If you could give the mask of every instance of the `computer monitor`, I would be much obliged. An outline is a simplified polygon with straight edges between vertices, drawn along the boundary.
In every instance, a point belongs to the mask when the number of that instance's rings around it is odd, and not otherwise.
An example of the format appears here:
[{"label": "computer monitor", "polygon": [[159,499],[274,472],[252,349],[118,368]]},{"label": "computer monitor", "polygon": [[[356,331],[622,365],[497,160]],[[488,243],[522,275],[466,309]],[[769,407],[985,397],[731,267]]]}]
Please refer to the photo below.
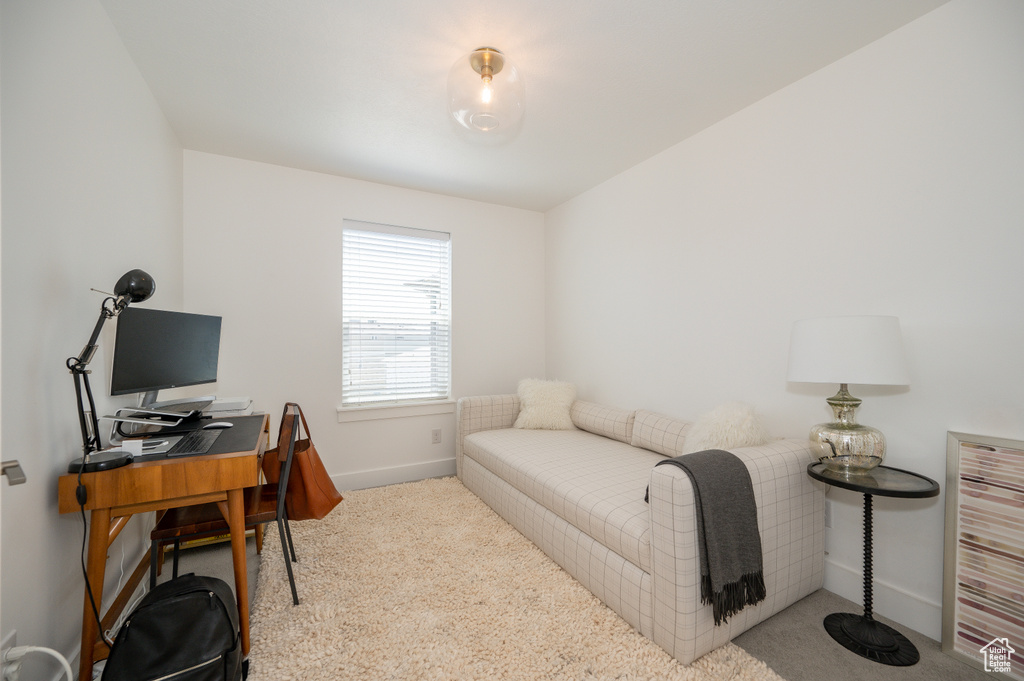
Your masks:
[{"label": "computer monitor", "polygon": [[217,382],[221,317],[135,307],[127,307],[118,316],[111,375],[110,395],[144,393],[140,406],[154,405],[158,390]]}]

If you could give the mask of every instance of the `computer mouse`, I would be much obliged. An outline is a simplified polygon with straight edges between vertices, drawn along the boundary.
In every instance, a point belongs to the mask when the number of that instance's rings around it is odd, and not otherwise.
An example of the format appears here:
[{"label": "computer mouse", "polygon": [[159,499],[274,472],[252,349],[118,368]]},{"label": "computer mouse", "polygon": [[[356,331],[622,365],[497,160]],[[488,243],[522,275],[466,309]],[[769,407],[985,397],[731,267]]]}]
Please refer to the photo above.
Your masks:
[{"label": "computer mouse", "polygon": [[203,426],[203,429],[217,429],[230,428],[235,424],[228,422],[213,422]]}]

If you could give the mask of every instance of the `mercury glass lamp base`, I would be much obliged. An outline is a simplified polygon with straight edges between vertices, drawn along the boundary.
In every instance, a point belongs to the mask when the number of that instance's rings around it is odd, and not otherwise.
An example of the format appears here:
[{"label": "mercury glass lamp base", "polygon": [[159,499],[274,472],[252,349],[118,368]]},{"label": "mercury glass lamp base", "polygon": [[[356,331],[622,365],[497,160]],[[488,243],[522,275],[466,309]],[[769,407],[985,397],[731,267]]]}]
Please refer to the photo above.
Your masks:
[{"label": "mercury glass lamp base", "polygon": [[847,476],[864,474],[882,463],[882,457],[824,457],[820,459],[827,469]]},{"label": "mercury glass lamp base", "polygon": [[828,469],[846,475],[855,475],[864,473],[876,467],[883,461],[885,453],[885,437],[878,429],[857,423],[855,413],[862,401],[849,394],[846,384],[842,384],[837,394],[827,400],[832,409],[835,418],[834,422],[816,425],[810,430],[810,439],[817,452],[819,458]]}]

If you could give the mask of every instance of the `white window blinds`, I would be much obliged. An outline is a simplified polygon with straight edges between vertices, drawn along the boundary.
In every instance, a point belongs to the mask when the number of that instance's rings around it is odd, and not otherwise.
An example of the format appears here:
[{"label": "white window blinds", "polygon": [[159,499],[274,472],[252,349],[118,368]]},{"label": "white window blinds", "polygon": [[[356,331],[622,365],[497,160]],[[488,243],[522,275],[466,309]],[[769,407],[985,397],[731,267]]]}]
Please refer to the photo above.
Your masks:
[{"label": "white window blinds", "polygon": [[446,233],[409,229],[345,220],[343,226],[342,316],[343,320],[342,358],[343,367],[342,406],[374,405],[445,399],[449,397],[451,357],[450,272],[450,238]]}]

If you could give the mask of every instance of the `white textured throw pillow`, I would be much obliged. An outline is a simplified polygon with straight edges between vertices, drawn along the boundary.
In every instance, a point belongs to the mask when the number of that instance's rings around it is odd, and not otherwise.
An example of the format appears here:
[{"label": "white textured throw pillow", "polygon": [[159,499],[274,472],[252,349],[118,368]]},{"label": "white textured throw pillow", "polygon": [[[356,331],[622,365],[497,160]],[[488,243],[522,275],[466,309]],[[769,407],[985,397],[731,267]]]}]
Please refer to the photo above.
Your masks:
[{"label": "white textured throw pillow", "polygon": [[517,393],[520,399],[520,412],[514,424],[515,428],[529,429],[576,430],[571,418],[571,406],[576,397],[576,388],[574,384],[565,382],[534,379],[524,379],[519,382]]},{"label": "white textured throw pillow", "polygon": [[737,447],[763,445],[771,439],[762,420],[752,406],[737,402],[730,402],[722,405],[710,412],[701,416],[692,426],[686,436],[685,454],[710,449],[728,449]]}]

